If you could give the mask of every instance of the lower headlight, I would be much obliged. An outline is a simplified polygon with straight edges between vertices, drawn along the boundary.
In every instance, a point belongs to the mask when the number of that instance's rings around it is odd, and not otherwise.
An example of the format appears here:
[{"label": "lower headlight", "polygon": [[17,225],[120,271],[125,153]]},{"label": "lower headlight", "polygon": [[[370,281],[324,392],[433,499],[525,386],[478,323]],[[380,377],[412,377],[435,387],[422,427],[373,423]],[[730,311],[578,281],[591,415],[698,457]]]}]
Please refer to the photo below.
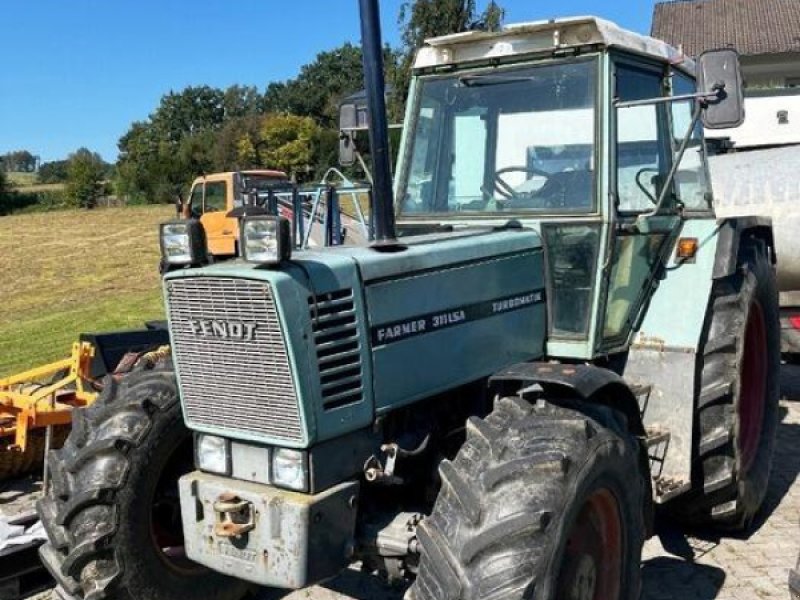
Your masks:
[{"label": "lower headlight", "polygon": [[203,434],[198,434],[196,438],[196,466],[202,471],[223,475],[229,475],[231,470],[230,449],[229,441],[221,437]]},{"label": "lower headlight", "polygon": [[308,473],[306,455],[303,451],[284,449],[277,449],[273,452],[272,465],[272,482],[274,485],[298,491],[306,491],[308,488]]}]

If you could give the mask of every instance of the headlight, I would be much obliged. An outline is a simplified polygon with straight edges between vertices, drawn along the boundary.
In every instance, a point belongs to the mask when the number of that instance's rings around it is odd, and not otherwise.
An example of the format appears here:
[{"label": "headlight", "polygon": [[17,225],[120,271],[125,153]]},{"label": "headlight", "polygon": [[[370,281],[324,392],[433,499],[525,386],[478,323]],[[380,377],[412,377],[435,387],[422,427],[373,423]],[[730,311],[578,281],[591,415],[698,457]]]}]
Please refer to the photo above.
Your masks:
[{"label": "headlight", "polygon": [[245,217],[242,222],[240,244],[245,260],[258,263],[277,264],[284,260],[288,260],[291,255],[291,226],[287,219],[275,216],[258,216],[256,217]]},{"label": "headlight", "polygon": [[298,491],[306,491],[308,488],[308,474],[306,456],[304,452],[295,450],[285,449],[277,449],[273,452],[272,467],[272,483],[278,486]]},{"label": "headlight", "polygon": [[177,266],[202,264],[205,260],[205,236],[203,228],[198,220],[180,220],[161,224],[160,229],[160,238],[162,257],[167,264]]},{"label": "headlight", "polygon": [[229,444],[228,440],[215,436],[203,434],[198,434],[196,440],[196,465],[200,470],[222,475],[229,475],[231,467]]}]

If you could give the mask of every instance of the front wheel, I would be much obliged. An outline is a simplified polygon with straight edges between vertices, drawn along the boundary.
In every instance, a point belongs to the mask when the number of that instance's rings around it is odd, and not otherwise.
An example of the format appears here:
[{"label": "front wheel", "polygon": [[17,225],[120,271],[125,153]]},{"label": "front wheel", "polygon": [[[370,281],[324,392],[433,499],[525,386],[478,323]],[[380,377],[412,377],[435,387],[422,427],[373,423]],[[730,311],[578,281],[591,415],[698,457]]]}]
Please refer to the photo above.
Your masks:
[{"label": "front wheel", "polygon": [[244,584],[218,574],[187,559],[184,554],[177,480],[193,467],[191,434],[183,423],[174,373],[166,367],[132,373],[119,383],[109,380],[100,398],[90,407],[77,410],[73,416],[73,428],[64,447],[51,453],[48,459],[53,483],[37,507],[50,542],[40,548],[43,561],[67,595],[86,600],[172,600],[190,595],[194,600],[237,600],[245,594]]},{"label": "front wheel", "polygon": [[473,418],[468,422],[468,438],[453,462],[445,461],[441,464],[442,489],[430,517],[420,525],[419,536],[422,552],[418,577],[408,595],[415,600],[633,600],[639,597],[641,552],[645,534],[644,515],[646,480],[639,467],[638,442],[629,435],[613,411],[604,407],[564,408],[540,402],[533,406],[519,399],[504,398],[484,421]]}]

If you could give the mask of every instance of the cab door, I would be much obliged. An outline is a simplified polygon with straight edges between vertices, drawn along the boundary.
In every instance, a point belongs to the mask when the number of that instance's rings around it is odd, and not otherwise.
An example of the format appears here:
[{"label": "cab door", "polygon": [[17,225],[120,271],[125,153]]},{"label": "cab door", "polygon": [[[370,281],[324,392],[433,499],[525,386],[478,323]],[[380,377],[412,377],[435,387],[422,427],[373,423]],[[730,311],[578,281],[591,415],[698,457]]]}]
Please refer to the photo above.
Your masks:
[{"label": "cab door", "polygon": [[230,209],[228,199],[230,193],[228,181],[206,181],[204,184],[201,222],[205,228],[209,253],[217,256],[234,255],[236,251],[236,245],[238,234],[238,225],[236,219],[226,217]]},{"label": "cab door", "polygon": [[[673,184],[666,182],[674,157],[668,103],[616,107],[612,130],[611,188],[615,198],[616,214],[612,252],[608,277],[605,316],[600,334],[602,350],[611,351],[625,347],[653,290],[658,275],[673,246],[680,224],[679,206]],[[668,95],[665,66],[624,59],[615,62],[615,103],[644,101]],[[663,193],[664,201],[657,212],[656,206]]]}]

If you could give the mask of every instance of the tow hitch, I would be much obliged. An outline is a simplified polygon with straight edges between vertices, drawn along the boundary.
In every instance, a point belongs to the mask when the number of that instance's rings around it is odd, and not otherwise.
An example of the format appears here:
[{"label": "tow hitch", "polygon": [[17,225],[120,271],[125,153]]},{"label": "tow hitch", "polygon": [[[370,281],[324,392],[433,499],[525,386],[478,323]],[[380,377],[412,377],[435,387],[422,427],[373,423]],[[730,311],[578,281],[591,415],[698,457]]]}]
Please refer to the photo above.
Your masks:
[{"label": "tow hitch", "polygon": [[252,503],[242,499],[231,493],[223,493],[213,505],[216,518],[216,523],[214,529],[216,535],[223,538],[238,538],[251,531],[255,528],[255,511]]}]

